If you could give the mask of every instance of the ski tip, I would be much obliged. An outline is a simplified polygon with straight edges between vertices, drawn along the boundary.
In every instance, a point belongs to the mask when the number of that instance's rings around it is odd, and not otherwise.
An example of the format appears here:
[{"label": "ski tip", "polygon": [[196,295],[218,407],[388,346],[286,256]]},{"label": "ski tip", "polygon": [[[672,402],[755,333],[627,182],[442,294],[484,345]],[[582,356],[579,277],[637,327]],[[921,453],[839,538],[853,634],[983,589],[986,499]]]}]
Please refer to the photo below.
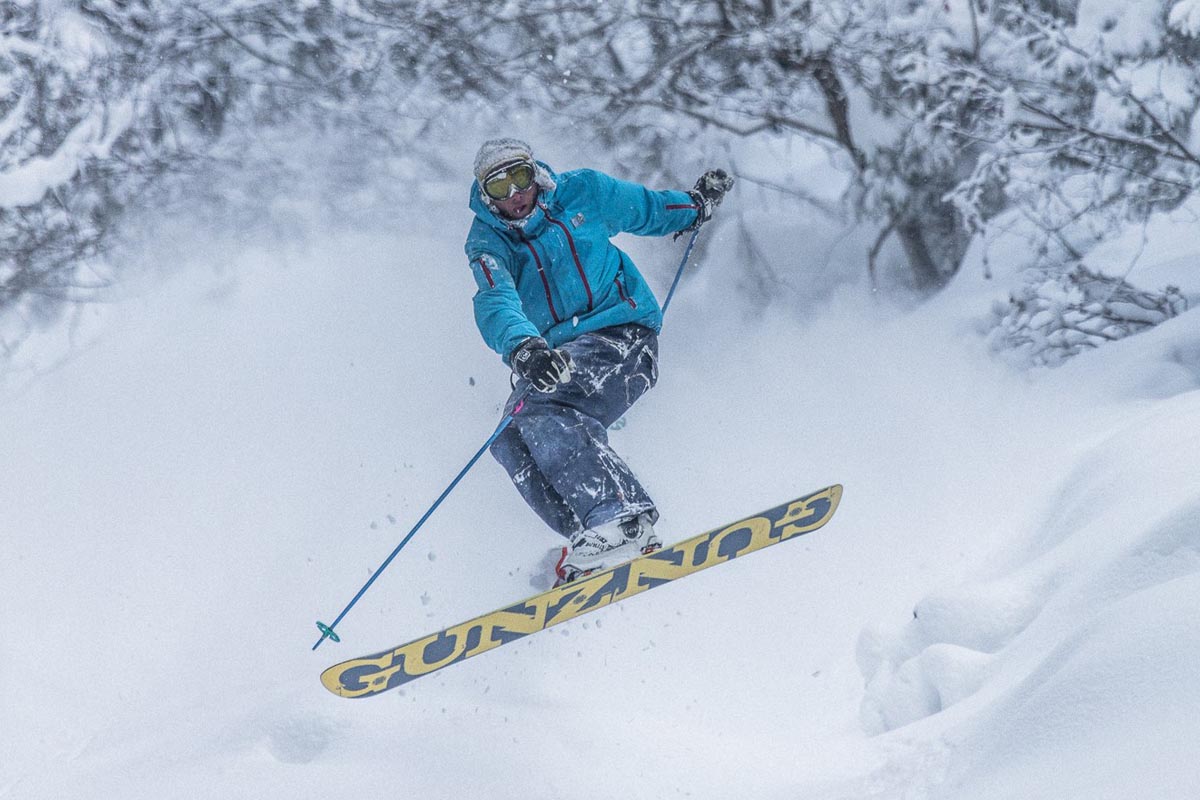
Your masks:
[{"label": "ski tip", "polygon": [[831,485],[824,491],[828,493],[830,503],[830,507],[827,516],[831,516],[837,509],[841,501],[844,490],[843,485],[839,483]]}]

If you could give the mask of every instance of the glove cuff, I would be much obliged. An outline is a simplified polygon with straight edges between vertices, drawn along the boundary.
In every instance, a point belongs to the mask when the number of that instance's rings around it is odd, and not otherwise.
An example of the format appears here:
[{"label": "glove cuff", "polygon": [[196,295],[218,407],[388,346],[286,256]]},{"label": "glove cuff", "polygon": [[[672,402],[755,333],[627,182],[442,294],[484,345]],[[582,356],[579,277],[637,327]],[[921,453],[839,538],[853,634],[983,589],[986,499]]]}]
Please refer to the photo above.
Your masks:
[{"label": "glove cuff", "polygon": [[713,203],[697,190],[694,189],[687,192],[697,209],[697,215],[695,221],[683,230],[688,231],[695,230],[712,218]]},{"label": "glove cuff", "polygon": [[538,337],[528,337],[515,347],[510,354],[509,359],[511,363],[517,363],[526,361],[534,350],[543,349],[548,349],[548,344],[545,339]]}]

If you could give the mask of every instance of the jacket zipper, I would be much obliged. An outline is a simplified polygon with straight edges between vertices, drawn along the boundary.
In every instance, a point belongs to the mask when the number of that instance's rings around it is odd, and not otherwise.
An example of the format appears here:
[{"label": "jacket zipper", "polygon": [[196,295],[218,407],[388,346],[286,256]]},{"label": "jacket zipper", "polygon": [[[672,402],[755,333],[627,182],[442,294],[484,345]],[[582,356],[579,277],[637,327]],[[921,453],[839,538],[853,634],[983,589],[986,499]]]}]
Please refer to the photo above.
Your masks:
[{"label": "jacket zipper", "polygon": [[588,299],[588,311],[592,311],[594,307],[593,293],[589,282],[579,257],[577,251],[574,241],[566,225],[550,216],[548,212],[544,209],[547,220],[558,227],[563,232],[587,295]]},{"label": "jacket zipper", "polygon": [[627,295],[619,279],[620,278],[614,278],[614,283],[616,284],[620,298],[625,302],[629,304],[633,309],[637,310],[637,302],[629,295]]},{"label": "jacket zipper", "polygon": [[558,315],[553,303],[549,281],[540,258],[531,241],[522,234],[521,241],[527,246],[534,258],[535,264],[542,282],[549,308],[553,321],[557,324],[562,321]]}]

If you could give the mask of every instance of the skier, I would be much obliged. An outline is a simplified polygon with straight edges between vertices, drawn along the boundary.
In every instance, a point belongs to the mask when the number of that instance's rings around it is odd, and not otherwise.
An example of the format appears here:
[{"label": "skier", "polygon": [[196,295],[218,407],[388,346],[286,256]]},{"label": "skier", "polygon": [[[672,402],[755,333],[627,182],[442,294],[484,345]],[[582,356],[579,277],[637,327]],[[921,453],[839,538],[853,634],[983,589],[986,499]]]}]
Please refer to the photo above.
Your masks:
[{"label": "skier", "polygon": [[475,215],[464,247],[478,287],[473,302],[476,322],[486,343],[512,367],[516,380],[504,414],[518,412],[490,448],[524,499],[546,524],[569,541],[556,569],[559,584],[662,547],[653,527],[659,515],[654,503],[626,463],[609,446],[606,430],[657,382],[657,336],[663,319],[659,304],[630,258],[608,240],[619,232],[656,236],[693,230],[708,220],[733,182],[721,169],[705,172],[692,191],[653,191],[587,168],[558,174],[534,157],[528,143],[508,138],[485,141],[476,155],[470,205]]}]

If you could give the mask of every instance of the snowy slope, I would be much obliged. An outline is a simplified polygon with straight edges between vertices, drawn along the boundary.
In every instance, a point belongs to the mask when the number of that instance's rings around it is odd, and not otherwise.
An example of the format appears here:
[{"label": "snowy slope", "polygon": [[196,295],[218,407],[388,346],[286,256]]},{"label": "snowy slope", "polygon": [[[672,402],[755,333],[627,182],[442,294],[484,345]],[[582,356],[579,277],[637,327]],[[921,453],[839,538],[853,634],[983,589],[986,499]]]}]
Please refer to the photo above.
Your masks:
[{"label": "snowy slope", "polygon": [[1195,768],[1195,710],[1200,707],[1199,641],[1194,620],[1200,564],[1200,392],[1193,391],[1141,413],[1090,451],[1064,483],[1054,510],[1036,527],[1036,535],[1007,554],[1012,563],[990,578],[932,593],[918,602],[912,620],[890,636],[873,631],[864,636],[860,652],[869,681],[863,709],[866,728],[879,731],[926,719],[943,735],[951,779],[936,797],[1135,797],[1156,786],[1155,796],[1191,797],[1200,789],[1200,775]]},{"label": "snowy slope", "polygon": [[[1200,320],[1190,314],[1049,373],[1021,374],[991,358],[974,326],[996,289],[969,274],[939,300],[911,313],[870,305],[852,288],[804,310],[731,305],[736,270],[714,262],[676,298],[662,341],[663,379],[612,436],[661,503],[665,538],[681,538],[836,480],[847,487],[837,519],[819,533],[596,613],[369,701],[349,702],[325,693],[316,675],[336,659],[378,650],[530,594],[552,538],[524,508],[498,466],[485,459],[341,626],[345,643],[310,652],[316,618],[330,620],[493,428],[507,388],[507,370],[480,344],[470,316],[471,281],[455,241],[414,233],[334,236],[303,254],[248,249],[216,273],[200,257],[183,278],[134,293],[109,311],[101,336],[61,368],[6,396],[0,418],[4,480],[0,485],[0,603],[8,630],[0,645],[0,798],[326,798],[358,795],[707,797],[1193,797],[1200,787],[1188,750],[1197,739],[1197,584]],[[658,284],[679,252],[664,240],[634,246]]]}]

